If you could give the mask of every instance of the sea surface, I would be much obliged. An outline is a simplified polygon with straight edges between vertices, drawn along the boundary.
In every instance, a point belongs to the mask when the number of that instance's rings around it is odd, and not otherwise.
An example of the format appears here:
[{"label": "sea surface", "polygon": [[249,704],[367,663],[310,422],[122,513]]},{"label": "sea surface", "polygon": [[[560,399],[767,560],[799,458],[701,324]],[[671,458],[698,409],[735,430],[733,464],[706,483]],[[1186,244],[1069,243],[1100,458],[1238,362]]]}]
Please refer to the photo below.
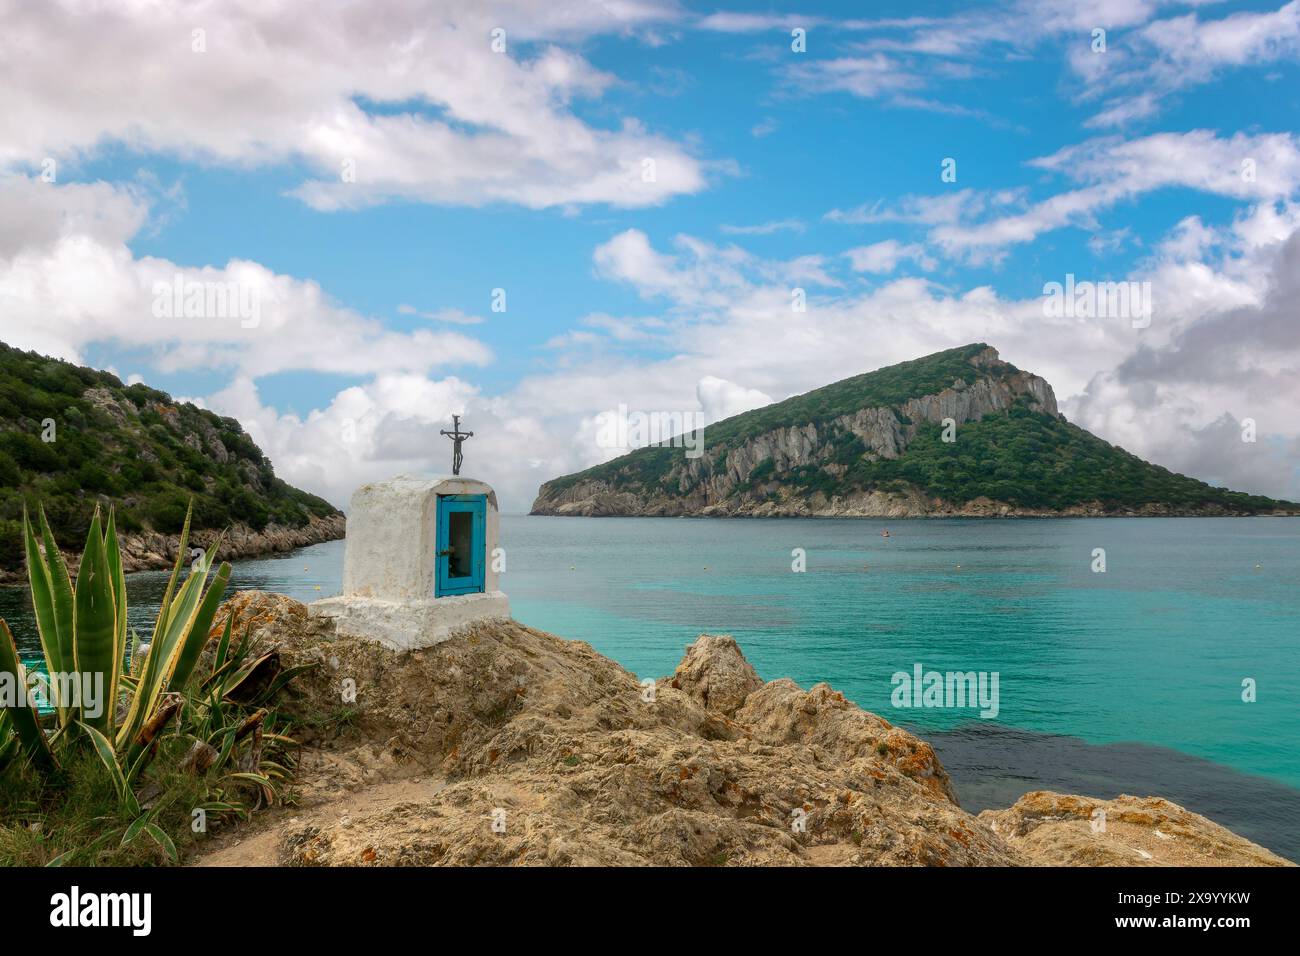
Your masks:
[{"label": "sea surface", "polygon": [[[1008,805],[1029,789],[1046,789],[1108,797],[1122,793],[1163,795],[1293,859],[1300,859],[1300,519],[731,519],[561,518],[506,515],[501,522],[507,564],[502,583],[520,622],[588,643],[642,677],[669,675],[698,633],[732,633],[763,678],[790,677],[805,687],[824,680],[861,706],[932,741],[968,810]],[[344,543],[332,541],[287,555],[237,562],[231,587],[273,589],[307,602],[339,592]],[[896,707],[894,674],[913,674],[918,663],[924,671],[998,674],[997,717],[981,718],[979,706]],[[147,634],[167,577],[164,572],[143,572],[128,579],[132,624]],[[24,590],[0,587],[0,607],[26,655],[40,654]],[[1255,701],[1243,702],[1243,680],[1255,681]],[[1097,572],[1097,549],[1104,549],[1105,572]]]}]

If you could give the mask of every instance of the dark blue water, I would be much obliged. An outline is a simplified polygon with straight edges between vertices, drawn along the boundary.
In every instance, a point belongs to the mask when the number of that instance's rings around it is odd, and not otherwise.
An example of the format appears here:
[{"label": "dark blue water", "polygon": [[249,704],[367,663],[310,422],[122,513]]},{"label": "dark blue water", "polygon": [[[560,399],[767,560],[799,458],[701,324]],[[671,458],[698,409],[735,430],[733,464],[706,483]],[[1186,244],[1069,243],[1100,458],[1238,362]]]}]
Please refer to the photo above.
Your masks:
[{"label": "dark blue water", "polygon": [[[688,644],[701,632],[733,633],[764,679],[789,676],[805,686],[826,680],[857,703],[933,741],[968,809],[1006,805],[1028,789],[1046,788],[1108,797],[1121,792],[1164,795],[1295,859],[1300,852],[1300,519],[857,520],[589,519],[504,516],[501,530],[508,561],[503,583],[519,621],[595,646],[642,677],[670,674]],[[307,601],[337,593],[341,578],[342,542],[236,565],[233,587],[273,589]],[[920,663],[924,670],[998,673],[998,716],[985,721],[970,707],[895,708],[891,675]],[[146,631],[166,579],[162,572],[130,576],[132,622]],[[0,590],[0,609],[29,653],[39,653],[21,590]],[[1106,549],[1106,573],[1092,572],[1095,548]],[[1242,702],[1242,681],[1256,681],[1257,701]],[[806,553],[806,572],[791,571],[796,547]]]}]

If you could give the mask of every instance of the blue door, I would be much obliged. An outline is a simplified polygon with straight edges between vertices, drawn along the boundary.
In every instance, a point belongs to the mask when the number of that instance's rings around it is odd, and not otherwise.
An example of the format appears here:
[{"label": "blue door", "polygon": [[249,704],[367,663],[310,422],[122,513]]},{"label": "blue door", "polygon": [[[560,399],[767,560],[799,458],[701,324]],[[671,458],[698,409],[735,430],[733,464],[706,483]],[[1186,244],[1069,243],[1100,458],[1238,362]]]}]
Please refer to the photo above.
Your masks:
[{"label": "blue door", "polygon": [[437,509],[437,565],[435,597],[483,592],[485,588],[485,543],[486,497],[482,495],[439,495]]}]

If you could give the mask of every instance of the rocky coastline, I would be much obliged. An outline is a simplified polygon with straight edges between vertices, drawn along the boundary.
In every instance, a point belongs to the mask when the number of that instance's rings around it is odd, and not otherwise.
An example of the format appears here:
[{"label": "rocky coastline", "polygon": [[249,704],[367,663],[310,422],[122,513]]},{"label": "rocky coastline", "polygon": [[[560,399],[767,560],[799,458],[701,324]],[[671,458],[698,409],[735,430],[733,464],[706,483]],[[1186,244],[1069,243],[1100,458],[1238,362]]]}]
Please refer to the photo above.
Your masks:
[{"label": "rocky coastline", "polygon": [[620,490],[601,480],[578,483],[555,493],[543,488],[529,513],[533,515],[575,517],[699,517],[754,518],[831,517],[860,518],[1044,518],[1113,517],[1266,517],[1297,516],[1300,512],[1282,509],[1264,513],[1233,510],[1213,504],[1191,509],[1162,504],[1146,504],[1139,508],[1108,508],[1101,502],[1092,502],[1063,509],[1031,509],[983,498],[957,504],[915,493],[903,494],[868,491],[840,496],[757,500],[741,497],[700,505],[673,495],[646,495]]},{"label": "rocky coastline", "polygon": [[[302,547],[344,538],[346,518],[341,513],[325,517],[311,516],[307,524],[299,527],[270,524],[259,530],[238,523],[224,530],[202,529],[191,532],[191,547],[209,548],[219,534],[223,541],[217,555],[218,560],[226,561],[286,552]],[[179,544],[179,536],[148,532],[136,534],[119,533],[124,569],[127,573],[146,570],[168,569],[174,565]],[[27,580],[25,567],[0,568],[0,584],[23,584]],[[63,552],[71,573],[75,574],[80,555],[80,550]]]},{"label": "rocky coastline", "polygon": [[1104,799],[1039,791],[1026,794],[1007,809],[968,813],[930,743],[855,705],[824,682],[806,690],[787,678],[763,682],[730,636],[701,635],[670,677],[645,682],[582,642],[571,641],[506,620],[480,621],[435,647],[399,652],[336,634],[328,620],[310,618],[304,605],[280,595],[243,591],[218,614],[212,637],[232,613],[236,629],[276,645],[285,666],[315,665],[295,679],[296,697],[281,704],[303,746],[294,804],[214,834],[192,862],[201,865],[416,866],[442,865],[797,866],[1288,866],[1290,862],[1203,817],[1157,796]]}]

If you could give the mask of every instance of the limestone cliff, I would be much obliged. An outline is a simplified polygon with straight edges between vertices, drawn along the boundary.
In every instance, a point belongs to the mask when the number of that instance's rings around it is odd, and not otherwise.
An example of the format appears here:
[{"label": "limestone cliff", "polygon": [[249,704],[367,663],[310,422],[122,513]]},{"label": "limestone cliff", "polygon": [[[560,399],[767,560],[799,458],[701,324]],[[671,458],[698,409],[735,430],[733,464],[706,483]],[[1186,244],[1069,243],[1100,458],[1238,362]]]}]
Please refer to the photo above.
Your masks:
[{"label": "limestone cliff", "polygon": [[995,349],[977,343],[856,377],[705,427],[701,456],[688,458],[683,448],[664,445],[645,448],[579,473],[542,485],[531,512],[544,515],[739,516],[844,516],[1110,514],[1248,514],[1289,510],[1294,505],[1216,488],[1145,462],[1064,421],[1049,382],[1001,360]]}]

